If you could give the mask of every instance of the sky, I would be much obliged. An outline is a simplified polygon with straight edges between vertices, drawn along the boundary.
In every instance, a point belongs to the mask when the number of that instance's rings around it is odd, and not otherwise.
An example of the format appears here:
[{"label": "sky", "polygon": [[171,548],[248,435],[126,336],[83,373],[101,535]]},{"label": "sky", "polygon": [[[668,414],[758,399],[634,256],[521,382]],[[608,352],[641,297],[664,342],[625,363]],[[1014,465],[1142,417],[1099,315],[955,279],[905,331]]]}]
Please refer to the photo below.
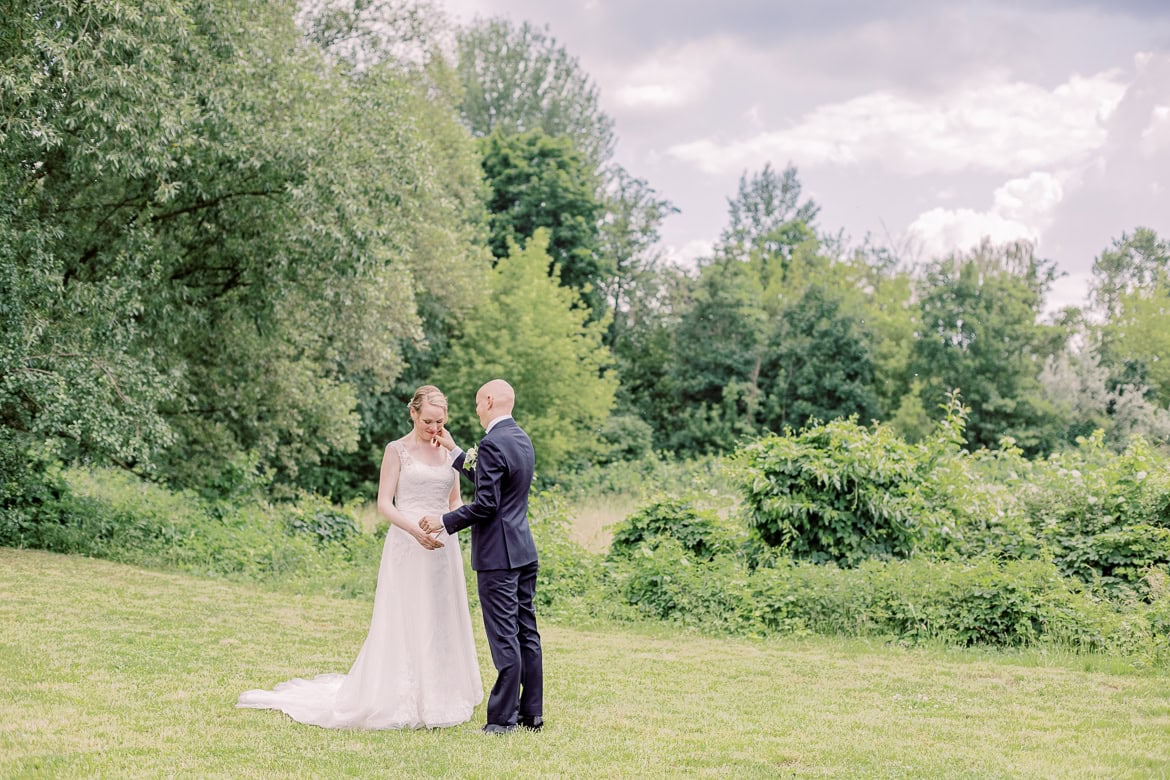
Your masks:
[{"label": "sky", "polygon": [[1094,259],[1124,234],[1144,225],[1170,240],[1170,0],[983,0],[718,0],[437,0],[457,22],[499,16],[546,26],[600,88],[602,109],[615,121],[615,160],[681,210],[662,226],[667,254],[683,264],[707,253],[726,224],[728,202],[743,175],[794,164],[805,194],[821,206],[818,229],[896,248],[904,259],[922,261],[975,245],[985,236],[997,243],[1026,238],[1064,273],[1049,296],[1048,309],[1084,303]]}]

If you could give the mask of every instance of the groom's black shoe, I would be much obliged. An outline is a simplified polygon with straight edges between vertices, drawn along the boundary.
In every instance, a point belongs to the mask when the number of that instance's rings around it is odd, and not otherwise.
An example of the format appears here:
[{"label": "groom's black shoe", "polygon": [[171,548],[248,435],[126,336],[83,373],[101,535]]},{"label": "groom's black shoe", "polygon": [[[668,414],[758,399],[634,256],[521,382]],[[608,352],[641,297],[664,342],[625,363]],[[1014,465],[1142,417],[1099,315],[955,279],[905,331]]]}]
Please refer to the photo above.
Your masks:
[{"label": "groom's black shoe", "polygon": [[509,734],[517,729],[517,725],[504,725],[492,723],[488,723],[483,727],[482,731],[487,734]]},{"label": "groom's black shoe", "polygon": [[534,731],[540,731],[543,727],[544,722],[542,716],[535,716],[531,717],[520,717],[520,726],[527,730]]}]

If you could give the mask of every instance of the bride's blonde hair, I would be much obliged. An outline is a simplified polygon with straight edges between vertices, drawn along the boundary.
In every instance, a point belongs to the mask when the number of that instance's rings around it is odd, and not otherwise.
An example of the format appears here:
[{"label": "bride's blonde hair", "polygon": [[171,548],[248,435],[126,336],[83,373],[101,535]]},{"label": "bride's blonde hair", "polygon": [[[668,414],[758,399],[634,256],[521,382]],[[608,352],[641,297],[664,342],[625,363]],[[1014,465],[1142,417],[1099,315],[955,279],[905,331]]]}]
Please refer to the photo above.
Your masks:
[{"label": "bride's blonde hair", "polygon": [[412,410],[416,413],[420,412],[423,403],[427,403],[438,406],[447,411],[448,407],[448,402],[446,397],[436,386],[430,385],[425,385],[419,387],[415,392],[411,400],[408,404],[408,409]]}]

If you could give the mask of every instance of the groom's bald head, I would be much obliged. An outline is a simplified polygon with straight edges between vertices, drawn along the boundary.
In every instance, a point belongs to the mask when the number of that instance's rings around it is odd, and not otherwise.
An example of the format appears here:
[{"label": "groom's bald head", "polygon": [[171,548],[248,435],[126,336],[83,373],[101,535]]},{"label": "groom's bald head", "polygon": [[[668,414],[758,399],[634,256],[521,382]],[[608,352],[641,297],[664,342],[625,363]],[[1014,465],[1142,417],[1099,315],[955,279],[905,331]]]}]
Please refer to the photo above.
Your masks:
[{"label": "groom's bald head", "polygon": [[499,417],[512,414],[515,402],[515,391],[509,383],[499,378],[491,380],[483,385],[476,394],[476,411],[482,425],[486,428],[491,421]]}]

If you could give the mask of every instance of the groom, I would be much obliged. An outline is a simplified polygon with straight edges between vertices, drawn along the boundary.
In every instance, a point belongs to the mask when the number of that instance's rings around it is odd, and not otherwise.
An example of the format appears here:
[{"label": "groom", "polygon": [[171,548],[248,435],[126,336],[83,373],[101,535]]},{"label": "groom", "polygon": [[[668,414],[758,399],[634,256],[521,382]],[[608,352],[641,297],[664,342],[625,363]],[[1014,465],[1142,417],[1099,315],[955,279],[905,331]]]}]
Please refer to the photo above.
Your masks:
[{"label": "groom", "polygon": [[542,729],[542,655],[533,602],[538,566],[536,549],[527,518],[529,488],[534,474],[534,449],[528,436],[512,418],[515,396],[513,388],[502,379],[492,379],[476,393],[476,413],[486,433],[472,456],[460,451],[452,465],[475,482],[474,501],[441,516],[427,515],[418,521],[425,533],[437,533],[445,528],[450,535],[471,526],[471,566],[477,572],[478,590],[487,638],[498,677],[488,698],[485,732],[503,734],[522,726],[534,730]]}]

